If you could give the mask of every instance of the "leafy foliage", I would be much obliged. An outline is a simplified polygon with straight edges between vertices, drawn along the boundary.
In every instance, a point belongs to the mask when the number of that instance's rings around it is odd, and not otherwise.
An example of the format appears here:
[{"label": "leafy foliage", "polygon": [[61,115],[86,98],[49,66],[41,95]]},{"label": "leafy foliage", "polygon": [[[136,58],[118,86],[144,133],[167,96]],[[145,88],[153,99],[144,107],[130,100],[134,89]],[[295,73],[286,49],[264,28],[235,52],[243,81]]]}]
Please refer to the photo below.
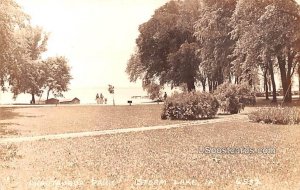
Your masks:
[{"label": "leafy foliage", "polygon": [[24,13],[19,5],[13,0],[1,0],[0,5],[0,47],[0,85],[2,90],[5,90],[5,83],[9,75],[10,70],[9,66],[15,62],[15,49],[18,44],[17,39],[15,32],[20,28],[24,27],[25,23],[27,23],[29,16]]},{"label": "leafy foliage", "polygon": [[255,122],[259,122],[277,124],[299,124],[300,122],[300,113],[299,109],[295,108],[287,107],[268,107],[264,108],[260,108],[254,111],[249,114],[249,119]]},{"label": "leafy foliage", "polygon": [[220,104],[221,110],[224,112],[228,112],[232,114],[236,114],[240,112],[244,107],[245,105],[254,104],[255,102],[255,98],[254,94],[255,94],[251,89],[251,87],[245,83],[240,85],[228,83],[224,83],[224,84],[218,86],[218,87],[214,92],[214,93],[218,100]]},{"label": "leafy foliage", "polygon": [[48,35],[39,27],[32,27],[28,25],[17,32],[18,38],[18,46],[16,47],[17,51],[15,54],[15,58],[16,62],[10,66],[9,81],[14,97],[21,93],[28,93],[32,95],[32,103],[35,104],[35,95],[40,96],[46,80],[45,72],[42,67],[41,62],[41,54],[45,52],[47,48]]},{"label": "leafy foliage", "polygon": [[196,88],[194,85],[196,81],[197,72],[199,63],[195,46],[196,38],[193,36],[194,30],[193,24],[197,18],[198,8],[200,6],[199,1],[195,0],[188,1],[170,1],[155,11],[155,13],[150,20],[139,27],[140,34],[136,41],[137,46],[137,50],[128,63],[126,71],[129,75],[131,81],[134,82],[138,79],[142,79],[146,83],[153,83],[158,81],[159,85],[170,84],[173,86],[177,86],[182,83],[186,83],[190,91]]},{"label": "leafy foliage", "polygon": [[161,92],[162,88],[161,85],[154,83],[144,83],[143,85],[143,89],[147,91],[149,96],[151,97],[149,98],[153,100],[158,99],[162,99],[162,90]]},{"label": "leafy foliage", "polygon": [[[232,56],[236,58],[233,64],[234,70],[239,72],[240,75],[245,79],[254,82],[257,75],[257,70],[260,65],[266,70],[269,70],[272,78],[272,84],[274,90],[276,87],[273,70],[278,66],[280,71],[281,85],[286,96],[284,100],[288,102],[291,101],[291,78],[294,73],[294,70],[299,62],[298,60],[300,33],[296,31],[300,31],[300,19],[299,6],[296,1],[285,0],[277,1],[268,0],[264,1],[257,0],[249,2],[242,0],[238,0],[235,11],[231,20],[232,32],[232,37],[237,40],[234,52]],[[273,97],[274,101],[277,97]]]},{"label": "leafy foliage", "polygon": [[110,94],[114,94],[114,86],[112,85],[108,85],[108,90]]},{"label": "leafy foliage", "polygon": [[220,85],[226,80],[231,80],[230,63],[233,59],[229,57],[232,54],[234,42],[235,42],[231,37],[231,33],[232,29],[230,25],[229,26],[230,20],[235,8],[236,0],[227,0],[223,1],[209,0],[202,0],[203,4],[199,11],[200,16],[199,17],[195,24],[195,29],[194,34],[197,38],[197,41],[200,45],[200,51],[199,55],[201,59],[200,69],[201,69],[203,75],[207,77],[209,82],[209,90],[212,91],[216,88],[216,85]]},{"label": "leafy foliage", "polygon": [[63,97],[62,91],[63,92],[64,92],[68,90],[68,86],[72,77],[70,73],[70,68],[67,63],[68,63],[67,59],[66,58],[62,56],[57,56],[59,57],[51,57],[44,61],[43,61],[41,66],[44,71],[45,76],[43,76],[47,79],[45,79],[44,88],[47,89],[47,100],[49,97],[49,93],[51,92],[53,93],[55,97]]},{"label": "leafy foliage", "polygon": [[173,119],[184,120],[192,120],[204,118],[213,118],[217,113],[219,106],[219,104],[216,98],[212,95],[208,93],[192,92],[194,93],[175,93],[170,97],[168,97],[166,101],[161,115],[162,119],[168,119],[175,120]]}]

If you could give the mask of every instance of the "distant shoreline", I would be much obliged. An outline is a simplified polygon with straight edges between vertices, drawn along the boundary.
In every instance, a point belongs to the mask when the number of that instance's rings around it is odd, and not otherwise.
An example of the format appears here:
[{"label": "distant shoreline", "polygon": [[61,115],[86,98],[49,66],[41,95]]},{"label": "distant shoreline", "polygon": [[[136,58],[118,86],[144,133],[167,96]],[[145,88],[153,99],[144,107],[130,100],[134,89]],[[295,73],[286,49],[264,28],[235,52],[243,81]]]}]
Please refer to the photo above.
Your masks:
[{"label": "distant shoreline", "polygon": [[[108,104],[97,104],[87,103],[85,104],[51,104],[0,104],[0,108],[11,107],[68,107],[91,106],[112,106],[114,105]],[[150,105],[157,105],[157,102],[153,102],[155,101],[151,102],[148,102],[134,103],[133,102],[131,106]],[[115,106],[129,106],[129,104],[116,104]],[[163,104],[161,101],[159,104]]]}]

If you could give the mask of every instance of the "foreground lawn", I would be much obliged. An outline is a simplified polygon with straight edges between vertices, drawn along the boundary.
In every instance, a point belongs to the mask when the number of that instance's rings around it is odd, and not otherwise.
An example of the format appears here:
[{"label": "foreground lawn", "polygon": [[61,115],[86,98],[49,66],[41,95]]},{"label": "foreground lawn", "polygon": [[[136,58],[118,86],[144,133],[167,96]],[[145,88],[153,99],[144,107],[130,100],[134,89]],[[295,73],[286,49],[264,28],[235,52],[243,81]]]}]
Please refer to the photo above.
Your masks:
[{"label": "foreground lawn", "polygon": [[14,112],[19,114],[19,116],[5,121],[13,124],[7,127],[10,129],[16,130],[22,135],[35,135],[52,134],[72,132],[77,132],[101,130],[125,128],[132,128],[159,125],[163,125],[179,123],[184,121],[171,121],[161,120],[160,117],[162,105],[137,105],[133,106],[63,106],[33,107],[15,108]]},{"label": "foreground lawn", "polygon": [[[2,163],[0,170],[1,183],[7,187],[25,187],[22,189],[41,189],[41,184],[46,189],[53,189],[57,187],[61,189],[276,189],[280,190],[287,189],[300,189],[300,152],[300,125],[287,126],[259,124],[246,121],[238,121],[172,129],[113,135],[65,140],[45,141],[23,143],[18,146],[18,154],[21,158],[16,158],[12,161]],[[277,150],[275,154],[202,154],[200,149],[207,146],[216,147],[243,147],[247,146],[252,148],[273,147]]]}]

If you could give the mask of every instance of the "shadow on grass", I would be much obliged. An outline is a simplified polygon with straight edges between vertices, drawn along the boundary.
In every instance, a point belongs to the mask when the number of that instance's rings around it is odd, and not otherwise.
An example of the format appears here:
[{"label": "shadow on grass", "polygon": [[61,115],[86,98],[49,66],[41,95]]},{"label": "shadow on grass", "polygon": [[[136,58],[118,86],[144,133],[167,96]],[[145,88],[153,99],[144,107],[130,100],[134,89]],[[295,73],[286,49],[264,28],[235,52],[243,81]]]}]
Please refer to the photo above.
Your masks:
[{"label": "shadow on grass", "polygon": [[[0,108],[0,121],[2,120],[13,119],[15,117],[19,116],[19,114],[13,111],[13,108]],[[8,129],[7,130],[7,126],[12,125],[16,125],[18,124],[10,123],[0,123],[0,137],[11,135],[18,135],[18,132],[16,130]]]},{"label": "shadow on grass", "polygon": [[226,113],[219,113],[216,115],[232,115],[234,114]]},{"label": "shadow on grass", "polygon": [[19,115],[19,117],[33,118],[42,117],[42,115]]},{"label": "shadow on grass", "polygon": [[0,120],[13,119],[15,117],[19,116],[19,114],[13,111],[15,109],[13,108],[0,108]]}]

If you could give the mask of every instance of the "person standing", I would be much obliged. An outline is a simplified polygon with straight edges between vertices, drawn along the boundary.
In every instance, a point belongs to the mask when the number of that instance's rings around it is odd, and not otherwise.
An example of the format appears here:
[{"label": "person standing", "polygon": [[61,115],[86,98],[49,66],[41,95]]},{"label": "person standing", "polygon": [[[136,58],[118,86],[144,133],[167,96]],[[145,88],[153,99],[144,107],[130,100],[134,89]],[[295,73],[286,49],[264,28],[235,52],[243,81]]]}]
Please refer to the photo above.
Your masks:
[{"label": "person standing", "polygon": [[164,96],[164,101],[166,101],[167,97],[167,93],[165,91]]},{"label": "person standing", "polygon": [[98,105],[99,103],[99,94],[97,92],[96,97],[96,101]]},{"label": "person standing", "polygon": [[103,104],[104,100],[104,97],[102,93],[100,95],[100,104]]}]

